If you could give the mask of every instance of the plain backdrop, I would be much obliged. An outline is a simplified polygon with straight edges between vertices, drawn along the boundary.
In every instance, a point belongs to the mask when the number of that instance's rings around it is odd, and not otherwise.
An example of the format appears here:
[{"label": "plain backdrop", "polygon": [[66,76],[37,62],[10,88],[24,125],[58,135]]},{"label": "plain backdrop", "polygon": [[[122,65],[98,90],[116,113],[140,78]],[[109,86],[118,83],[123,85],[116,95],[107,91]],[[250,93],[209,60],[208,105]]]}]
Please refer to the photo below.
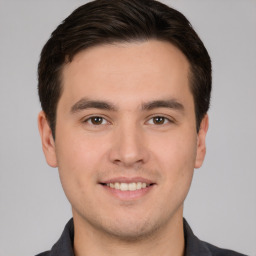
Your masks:
[{"label": "plain backdrop", "polygon": [[[210,116],[210,126],[207,138],[207,154],[203,168],[196,170],[190,193],[185,203],[184,215],[190,224],[195,234],[201,239],[222,247],[231,248],[249,255],[256,255],[256,0],[171,0],[163,2],[176,8],[186,15],[205,44],[212,58],[213,68],[213,89]],[[86,2],[79,0],[0,0],[0,208],[0,256],[28,256],[50,249],[60,236],[65,224],[71,216],[71,208],[62,190],[58,176],[58,171],[47,166],[41,148],[41,144],[37,127],[37,115],[40,109],[37,93],[37,65],[41,48],[57,25],[77,7]]]}]

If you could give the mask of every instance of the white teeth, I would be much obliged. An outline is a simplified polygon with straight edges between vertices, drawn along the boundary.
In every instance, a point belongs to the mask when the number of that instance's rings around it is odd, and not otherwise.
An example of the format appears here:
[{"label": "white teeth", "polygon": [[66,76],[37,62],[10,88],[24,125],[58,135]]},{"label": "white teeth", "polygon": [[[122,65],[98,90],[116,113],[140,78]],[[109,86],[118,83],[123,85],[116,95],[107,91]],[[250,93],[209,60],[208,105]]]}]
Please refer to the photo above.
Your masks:
[{"label": "white teeth", "polygon": [[115,188],[116,189],[120,189],[120,183],[115,183],[114,189]]},{"label": "white teeth", "polygon": [[[139,182],[137,184],[137,189],[141,189],[142,188],[142,184],[143,183]],[[146,184],[145,182],[144,184]]]},{"label": "white teeth", "polygon": [[130,183],[129,182],[128,187],[130,191],[134,191],[138,188],[136,188],[136,183]]},{"label": "white teeth", "polygon": [[140,182],[134,183],[136,182],[130,183],[122,183],[116,182],[114,183],[107,183],[106,185],[112,188],[117,189],[123,191],[133,191],[138,190],[144,188],[145,188],[150,185],[145,183]]},{"label": "white teeth", "polygon": [[120,186],[120,190],[123,191],[127,191],[129,188],[127,183],[121,183]]}]

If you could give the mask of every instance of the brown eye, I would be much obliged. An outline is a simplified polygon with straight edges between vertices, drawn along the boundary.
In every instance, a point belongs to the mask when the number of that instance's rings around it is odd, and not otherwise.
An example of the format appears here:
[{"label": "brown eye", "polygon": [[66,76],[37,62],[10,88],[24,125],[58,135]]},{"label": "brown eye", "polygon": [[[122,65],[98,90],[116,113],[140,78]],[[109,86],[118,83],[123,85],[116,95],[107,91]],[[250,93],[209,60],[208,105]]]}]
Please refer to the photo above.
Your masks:
[{"label": "brown eye", "polygon": [[157,125],[161,125],[165,123],[166,122],[166,118],[165,117],[158,116],[151,118],[153,119],[153,123]]},{"label": "brown eye", "polygon": [[107,123],[105,122],[107,121],[103,118],[99,116],[94,116],[96,117],[92,117],[87,120],[87,122],[93,125],[99,125]]},{"label": "brown eye", "polygon": [[95,117],[91,118],[91,120],[92,124],[97,125],[101,124],[103,119],[104,118],[98,117]]}]

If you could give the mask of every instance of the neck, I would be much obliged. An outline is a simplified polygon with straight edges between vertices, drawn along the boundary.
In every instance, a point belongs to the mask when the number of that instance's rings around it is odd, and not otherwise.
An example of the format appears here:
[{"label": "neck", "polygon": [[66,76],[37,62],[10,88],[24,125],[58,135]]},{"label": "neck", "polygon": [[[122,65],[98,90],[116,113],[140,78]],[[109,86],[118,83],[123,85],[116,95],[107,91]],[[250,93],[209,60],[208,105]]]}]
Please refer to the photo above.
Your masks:
[{"label": "neck", "polygon": [[73,213],[75,230],[74,241],[74,250],[75,256],[87,256],[91,255],[112,256],[139,256],[143,255],[152,256],[156,255],[161,256],[173,255],[174,256],[183,256],[184,254],[185,246],[182,214],[176,214],[165,226],[160,228],[150,235],[149,236],[134,240],[129,240],[121,239],[115,236],[105,233],[98,229],[93,227],[80,217]]}]

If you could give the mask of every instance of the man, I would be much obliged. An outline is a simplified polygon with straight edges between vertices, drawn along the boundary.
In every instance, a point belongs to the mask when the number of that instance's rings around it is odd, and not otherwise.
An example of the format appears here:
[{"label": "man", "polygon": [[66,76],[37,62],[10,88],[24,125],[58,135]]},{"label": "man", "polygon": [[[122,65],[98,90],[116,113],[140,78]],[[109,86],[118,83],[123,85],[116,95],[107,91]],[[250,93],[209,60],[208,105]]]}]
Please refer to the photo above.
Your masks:
[{"label": "man", "polygon": [[183,204],[191,184],[194,168],[198,168],[202,165],[205,154],[205,140],[208,127],[208,112],[211,88],[211,63],[210,58],[203,44],[187,20],[181,13],[158,2],[150,0],[98,0],[82,6],[76,10],[55,30],[43,49],[38,69],[39,79],[39,95],[42,107],[38,121],[43,148],[47,163],[53,167],[58,167],[62,185],[66,195],[72,206],[73,219],[69,221],[60,239],[51,250],[40,255],[62,256],[113,255],[242,255],[232,251],[221,249],[201,241],[195,237],[183,216]]}]

